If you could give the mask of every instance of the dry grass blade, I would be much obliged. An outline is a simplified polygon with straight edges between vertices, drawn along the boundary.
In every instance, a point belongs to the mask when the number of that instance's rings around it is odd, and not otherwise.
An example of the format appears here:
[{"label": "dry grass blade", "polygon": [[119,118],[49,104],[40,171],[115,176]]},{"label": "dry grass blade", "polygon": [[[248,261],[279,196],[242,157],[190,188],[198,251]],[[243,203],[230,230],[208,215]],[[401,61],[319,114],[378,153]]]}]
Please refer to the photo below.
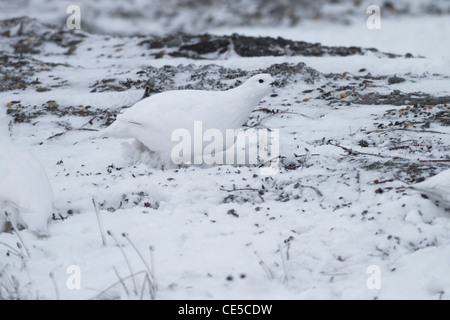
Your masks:
[{"label": "dry grass blade", "polygon": [[136,281],[133,275],[134,273],[131,267],[130,261],[129,260],[123,249],[120,245],[118,241],[112,233],[112,232],[108,230],[107,233],[115,242],[116,245],[120,250],[125,260],[127,265],[130,272],[131,277],[133,284],[134,292],[136,296],[138,293],[138,291]]},{"label": "dry grass blade", "polygon": [[97,204],[94,198],[92,198],[92,203],[93,203],[96,214],[99,227],[101,235],[101,239],[102,239],[103,246],[106,246],[106,238],[103,227],[103,223],[102,222],[100,213],[98,209]]},{"label": "dry grass blade", "polygon": [[26,246],[24,241],[20,234],[20,233],[17,228],[17,227],[12,220],[7,212],[5,212],[5,215],[7,220],[12,225],[14,233],[16,234],[26,253],[28,258],[32,257],[31,256],[31,254],[27,246]]}]

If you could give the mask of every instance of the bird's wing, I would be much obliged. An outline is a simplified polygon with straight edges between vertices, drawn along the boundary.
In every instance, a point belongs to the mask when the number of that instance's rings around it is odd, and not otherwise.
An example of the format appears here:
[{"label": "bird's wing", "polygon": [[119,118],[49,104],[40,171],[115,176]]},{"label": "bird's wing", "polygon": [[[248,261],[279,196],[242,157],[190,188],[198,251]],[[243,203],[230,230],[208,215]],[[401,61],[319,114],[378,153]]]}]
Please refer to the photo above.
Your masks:
[{"label": "bird's wing", "polygon": [[216,92],[195,90],[179,90],[177,91],[169,91],[154,95],[140,101],[120,115],[118,116],[118,120],[136,125],[143,125],[147,127],[155,127],[157,128],[166,126],[175,127],[183,125],[187,122],[196,120],[214,106],[215,99],[220,97],[220,92]]}]

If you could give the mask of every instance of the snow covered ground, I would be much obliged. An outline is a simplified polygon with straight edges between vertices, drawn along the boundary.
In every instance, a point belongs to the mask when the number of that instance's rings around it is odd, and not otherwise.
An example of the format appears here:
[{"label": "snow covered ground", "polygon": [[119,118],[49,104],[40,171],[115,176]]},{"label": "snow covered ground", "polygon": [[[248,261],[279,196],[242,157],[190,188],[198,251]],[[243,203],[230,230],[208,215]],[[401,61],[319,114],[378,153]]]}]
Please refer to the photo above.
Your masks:
[{"label": "snow covered ground", "polygon": [[[449,17],[426,16],[390,18],[382,22],[382,30],[367,30],[364,21],[347,25],[308,21],[293,28],[217,28],[212,33],[275,36],[332,46],[359,46],[402,55],[410,52],[415,58],[390,58],[371,52],[345,56],[310,56],[294,55],[242,57],[231,51],[223,55],[211,54],[210,59],[192,59],[164,54],[158,59],[153,55],[161,49],[150,50],[139,43],[147,37],[96,35],[61,35],[62,41],[36,40],[25,55],[37,60],[27,60],[20,77],[27,80],[0,92],[1,111],[10,114],[10,134],[16,144],[28,150],[40,160],[47,172],[55,193],[55,213],[48,238],[38,239],[26,230],[20,232],[23,244],[15,233],[0,233],[0,298],[45,299],[135,299],[139,298],[184,299],[450,299],[450,216],[448,211],[408,186],[449,168],[450,152],[450,55],[448,51]],[[164,170],[155,165],[154,156],[137,151],[134,141],[98,138],[98,134],[124,106],[131,106],[142,97],[147,79],[154,77],[165,91],[171,86],[183,87],[187,84],[216,90],[234,86],[234,79],[244,80],[248,75],[277,64],[275,77],[285,82],[255,110],[246,125],[280,130],[282,165],[278,174],[265,178],[255,166],[192,167]],[[21,60],[16,44],[18,26],[14,25],[9,35],[0,37],[0,50],[4,58],[3,70],[10,70],[11,79]],[[38,21],[23,23],[43,37],[50,37]],[[388,79],[395,75],[406,81],[390,85]],[[227,80],[222,79],[225,72],[236,72]],[[165,71],[170,79],[162,79]]]}]

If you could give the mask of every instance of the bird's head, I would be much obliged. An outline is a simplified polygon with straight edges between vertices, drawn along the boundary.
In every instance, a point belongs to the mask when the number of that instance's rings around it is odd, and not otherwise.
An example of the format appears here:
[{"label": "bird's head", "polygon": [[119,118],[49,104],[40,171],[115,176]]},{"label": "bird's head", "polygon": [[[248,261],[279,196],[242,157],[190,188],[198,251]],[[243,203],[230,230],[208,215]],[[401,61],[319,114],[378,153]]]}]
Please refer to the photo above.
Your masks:
[{"label": "bird's head", "polygon": [[266,95],[273,91],[273,87],[276,83],[274,78],[269,74],[258,74],[254,76],[253,76],[246,81],[243,85],[253,92],[256,95],[260,96],[261,98]]}]

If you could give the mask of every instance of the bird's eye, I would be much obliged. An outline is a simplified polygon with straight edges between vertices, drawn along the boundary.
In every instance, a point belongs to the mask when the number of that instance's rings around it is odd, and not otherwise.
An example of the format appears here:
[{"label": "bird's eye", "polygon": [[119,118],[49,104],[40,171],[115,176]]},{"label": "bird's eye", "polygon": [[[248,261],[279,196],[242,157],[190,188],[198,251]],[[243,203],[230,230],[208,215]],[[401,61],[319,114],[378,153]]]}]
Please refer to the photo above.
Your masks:
[{"label": "bird's eye", "polygon": [[259,83],[264,83],[264,80],[263,79],[259,79]]}]

